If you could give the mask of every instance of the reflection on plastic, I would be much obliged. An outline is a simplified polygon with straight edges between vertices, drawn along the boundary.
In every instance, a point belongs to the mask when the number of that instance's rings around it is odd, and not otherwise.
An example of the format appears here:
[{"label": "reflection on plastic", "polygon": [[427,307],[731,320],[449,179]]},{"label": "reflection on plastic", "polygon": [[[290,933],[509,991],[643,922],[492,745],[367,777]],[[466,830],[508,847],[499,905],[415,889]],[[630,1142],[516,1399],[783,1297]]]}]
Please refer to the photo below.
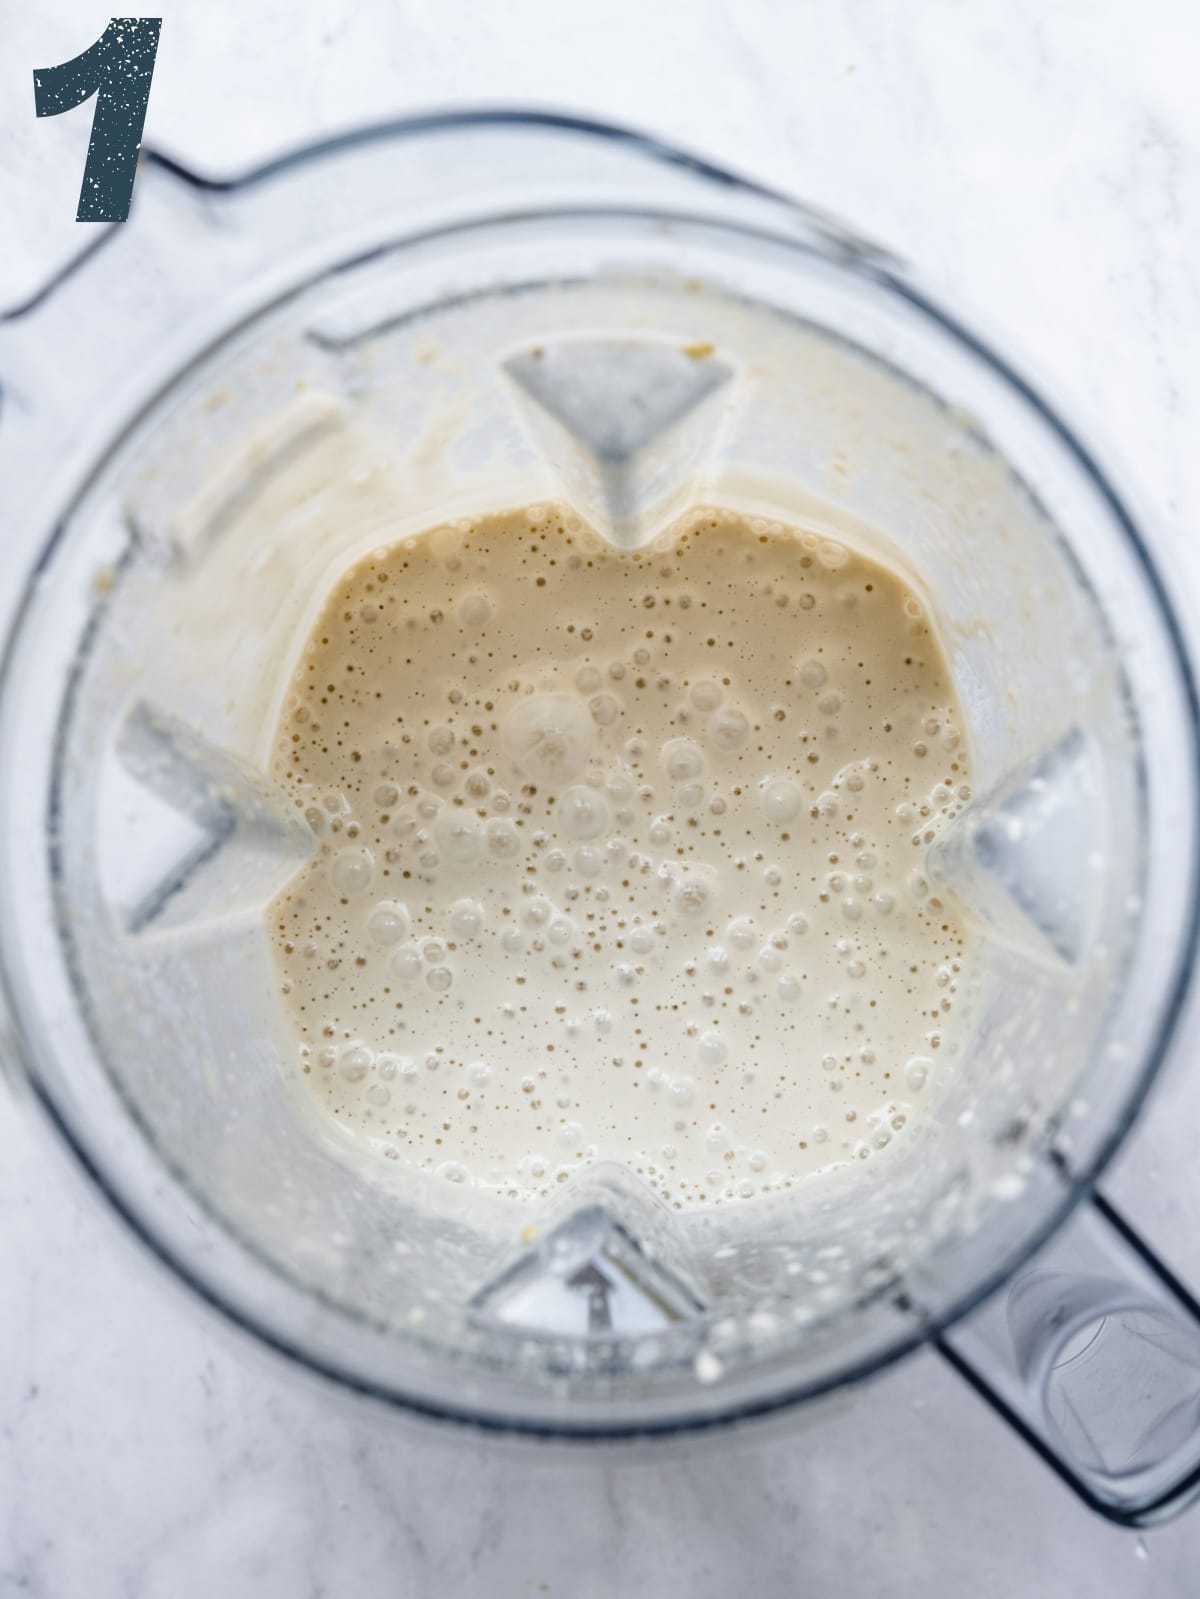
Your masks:
[{"label": "reflection on plastic", "polygon": [[1083,1496],[1115,1520],[1139,1525],[1172,1513],[1200,1490],[1200,1306],[1104,1201],[1097,1199],[1053,1239],[1037,1262],[943,1340],[943,1350],[963,1374],[996,1405]]}]

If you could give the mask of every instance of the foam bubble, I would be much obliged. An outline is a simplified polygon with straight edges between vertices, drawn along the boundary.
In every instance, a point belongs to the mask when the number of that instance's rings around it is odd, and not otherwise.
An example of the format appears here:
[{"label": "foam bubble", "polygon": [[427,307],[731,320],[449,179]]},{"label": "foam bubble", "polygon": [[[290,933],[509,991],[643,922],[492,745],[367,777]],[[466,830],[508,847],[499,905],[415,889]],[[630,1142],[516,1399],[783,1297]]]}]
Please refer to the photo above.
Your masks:
[{"label": "foam bubble", "polygon": [[722,703],[725,694],[720,684],[705,679],[693,685],[690,692],[691,702],[696,709],[704,713],[715,711]]},{"label": "foam bubble", "polygon": [[743,711],[733,706],[723,705],[710,716],[706,731],[708,742],[715,748],[724,752],[731,752],[741,747],[747,740],[750,730],[749,720]]},{"label": "foam bubble", "polygon": [[550,900],[540,895],[533,898],[525,908],[521,917],[528,926],[536,928],[546,926],[554,914],[554,908]]},{"label": "foam bubble", "polygon": [[351,846],[341,850],[334,856],[329,869],[329,878],[332,886],[338,894],[348,897],[364,893],[370,886],[373,874],[374,860],[371,851],[364,847]]},{"label": "foam bubble", "polygon": [[572,695],[560,693],[536,693],[518,701],[505,718],[501,736],[512,760],[527,777],[539,783],[562,783],[571,781],[585,769],[592,751],[594,735],[592,722],[584,705]]},{"label": "foam bubble", "polygon": [[390,964],[392,972],[403,981],[413,981],[420,975],[422,964],[420,953],[416,946],[411,944],[403,946],[393,954]]},{"label": "foam bubble", "polygon": [[482,934],[486,919],[484,908],[479,901],[469,898],[464,898],[454,902],[450,909],[449,924],[452,934],[457,938],[468,940],[476,939]]},{"label": "foam bubble", "polygon": [[603,693],[593,696],[589,703],[588,709],[593,720],[598,726],[607,727],[615,723],[620,713],[620,704],[612,694]]},{"label": "foam bubble", "polygon": [[933,1061],[926,1057],[913,1057],[906,1064],[904,1068],[905,1081],[909,1089],[918,1093],[925,1085],[929,1074],[933,1066]]},{"label": "foam bubble", "polygon": [[494,603],[487,593],[480,591],[465,594],[458,605],[458,616],[464,626],[475,628],[483,627],[492,617],[494,610]]},{"label": "foam bubble", "polygon": [[483,853],[483,840],[478,824],[470,817],[457,810],[445,809],[438,818],[433,831],[439,850],[448,861],[460,865],[469,865],[477,861]]},{"label": "foam bubble", "polygon": [[717,888],[717,876],[715,868],[704,864],[689,864],[679,871],[673,878],[670,896],[673,907],[684,916],[698,918],[706,914],[715,900]]},{"label": "foam bubble", "polygon": [[561,796],[557,809],[557,817],[564,833],[573,840],[589,840],[598,837],[606,830],[609,820],[607,806],[602,796],[587,786],[575,785],[565,790]]},{"label": "foam bubble", "polygon": [[383,946],[393,945],[408,937],[411,925],[411,919],[406,905],[399,901],[387,900],[378,903],[373,909],[368,919],[367,930],[372,941]]},{"label": "foam bubble", "polygon": [[682,784],[699,777],[704,769],[704,754],[699,745],[691,738],[680,737],[667,740],[663,745],[660,754],[661,765],[668,779],[674,784]]},{"label": "foam bubble", "polygon": [[727,1061],[729,1052],[727,1043],[718,1032],[710,1030],[701,1034],[697,1046],[697,1060],[702,1066],[715,1067],[722,1065]]},{"label": "foam bubble", "polygon": [[487,853],[492,859],[501,861],[515,859],[520,852],[520,837],[515,825],[511,820],[503,817],[493,817],[488,820],[485,827],[485,840]]},{"label": "foam bubble", "polygon": [[360,1041],[356,1041],[342,1051],[338,1059],[338,1071],[340,1076],[348,1081],[355,1082],[364,1078],[373,1063],[374,1057],[369,1047]]},{"label": "foam bubble", "polygon": [[827,668],[819,661],[815,659],[808,659],[799,665],[797,674],[802,684],[807,688],[814,689],[820,688],[826,683],[828,676]]},{"label": "foam bubble", "polygon": [[604,870],[605,860],[604,852],[592,845],[581,845],[575,852],[572,858],[572,865],[580,875],[590,878],[598,875]]},{"label": "foam bubble", "polygon": [[764,816],[772,823],[781,824],[789,822],[798,815],[803,805],[803,794],[798,785],[790,779],[776,778],[766,781],[761,792],[761,803]]}]

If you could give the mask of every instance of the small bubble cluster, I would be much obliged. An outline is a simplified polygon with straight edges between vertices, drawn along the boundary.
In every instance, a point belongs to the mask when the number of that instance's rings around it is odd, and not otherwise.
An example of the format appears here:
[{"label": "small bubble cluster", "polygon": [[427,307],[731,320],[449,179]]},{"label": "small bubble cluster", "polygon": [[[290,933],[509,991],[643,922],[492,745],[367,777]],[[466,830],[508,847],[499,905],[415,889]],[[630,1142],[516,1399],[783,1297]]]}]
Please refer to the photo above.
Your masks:
[{"label": "small bubble cluster", "polygon": [[270,930],[305,1087],[366,1152],[518,1199],[542,1196],[595,1160],[623,1160],[676,1208],[743,1201],[896,1146],[954,1059],[967,979],[965,934],[924,873],[925,849],[972,795],[961,714],[923,603],[898,576],[832,539],[711,508],[693,511],[645,551],[618,552],[555,506],[449,525],[370,554],[340,579],[304,648],[277,733],[272,770],[314,833],[315,859],[269,908]]}]

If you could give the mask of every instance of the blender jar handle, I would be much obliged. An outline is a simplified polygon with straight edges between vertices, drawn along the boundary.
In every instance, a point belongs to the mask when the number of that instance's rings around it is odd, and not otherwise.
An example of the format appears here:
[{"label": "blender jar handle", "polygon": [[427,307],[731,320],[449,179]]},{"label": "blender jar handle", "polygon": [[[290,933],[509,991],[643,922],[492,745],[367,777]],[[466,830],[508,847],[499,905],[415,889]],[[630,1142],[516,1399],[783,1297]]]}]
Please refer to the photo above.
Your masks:
[{"label": "blender jar handle", "polygon": [[1124,1525],[1142,1525],[1174,1515],[1200,1493],[1200,1304],[1100,1194],[1085,1202],[1038,1256],[972,1314],[938,1337],[937,1344],[945,1358],[1027,1441],[1093,1509]]}]

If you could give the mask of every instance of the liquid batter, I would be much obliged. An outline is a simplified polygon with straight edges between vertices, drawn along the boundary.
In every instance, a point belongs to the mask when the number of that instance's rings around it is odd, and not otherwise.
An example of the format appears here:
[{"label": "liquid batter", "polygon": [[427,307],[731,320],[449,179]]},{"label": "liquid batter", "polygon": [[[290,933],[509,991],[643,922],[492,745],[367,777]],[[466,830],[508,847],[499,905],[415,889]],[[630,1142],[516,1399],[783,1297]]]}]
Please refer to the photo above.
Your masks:
[{"label": "liquid batter", "polygon": [[589,1162],[622,1160],[678,1208],[777,1192],[834,1165],[867,1159],[905,1137],[952,1055],[966,934],[920,873],[925,845],[969,797],[967,755],[949,672],[920,601],[897,574],[828,539],[714,509],[694,511],[646,551],[619,552],[553,505],[443,528],[370,555],[340,579],[303,652],[274,746],[273,770],[318,834],[318,856],[272,905],[268,918],[307,1090],[367,1158],[402,1162],[522,1200],[545,1194]]}]

